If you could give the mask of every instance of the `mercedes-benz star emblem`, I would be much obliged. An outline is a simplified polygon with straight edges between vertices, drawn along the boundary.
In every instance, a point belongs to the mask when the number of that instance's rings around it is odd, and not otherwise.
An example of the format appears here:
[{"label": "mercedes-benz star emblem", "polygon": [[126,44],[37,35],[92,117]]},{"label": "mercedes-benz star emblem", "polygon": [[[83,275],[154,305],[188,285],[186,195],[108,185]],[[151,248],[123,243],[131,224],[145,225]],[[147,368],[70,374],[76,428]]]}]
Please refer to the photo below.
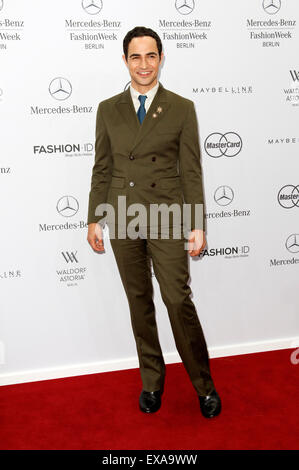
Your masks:
[{"label": "mercedes-benz star emblem", "polygon": [[97,14],[102,10],[103,4],[102,0],[82,0],[82,7],[88,14],[93,15]]},{"label": "mercedes-benz star emblem", "polygon": [[281,0],[263,0],[263,8],[266,12],[267,13],[272,15],[277,13],[280,10],[281,6]]},{"label": "mercedes-benz star emblem", "polygon": [[191,13],[194,10],[195,4],[194,0],[176,0],[175,5],[176,8],[179,13],[183,15],[187,15]]},{"label": "mercedes-benz star emblem", "polygon": [[282,207],[287,209],[295,207],[299,207],[299,185],[296,186],[292,185],[285,185],[279,190],[277,198],[279,203]]},{"label": "mercedes-benz star emblem", "polygon": [[234,198],[234,193],[231,187],[224,185],[217,188],[214,194],[214,199],[217,204],[223,206],[229,205],[233,200]]},{"label": "mercedes-benz star emblem", "polygon": [[285,243],[285,245],[288,251],[292,253],[296,253],[299,252],[299,234],[291,234],[287,239]]},{"label": "mercedes-benz star emblem", "polygon": [[75,215],[78,212],[79,208],[79,204],[77,200],[77,199],[72,196],[63,196],[58,200],[56,208],[57,208],[58,213],[64,217],[71,217]]},{"label": "mercedes-benz star emblem", "polygon": [[57,77],[52,80],[49,86],[49,92],[52,97],[57,100],[65,100],[70,97],[70,96],[72,92],[72,87],[70,81],[65,78],[61,77]]}]

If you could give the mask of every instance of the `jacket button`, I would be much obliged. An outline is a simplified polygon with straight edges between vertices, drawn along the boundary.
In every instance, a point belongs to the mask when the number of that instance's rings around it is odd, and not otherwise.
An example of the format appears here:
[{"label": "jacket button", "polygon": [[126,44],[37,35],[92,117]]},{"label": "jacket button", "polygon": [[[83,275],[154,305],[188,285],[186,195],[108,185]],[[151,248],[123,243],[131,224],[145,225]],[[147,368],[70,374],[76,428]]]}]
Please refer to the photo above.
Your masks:
[{"label": "jacket button", "polygon": [[157,184],[153,182],[151,185],[151,187],[155,187],[156,185]]},{"label": "jacket button", "polygon": [[129,185],[132,187],[136,184],[132,181],[130,181]]},{"label": "jacket button", "polygon": [[155,160],[156,162],[156,157],[155,156],[153,157],[152,158],[153,163]]},{"label": "jacket button", "polygon": [[129,157],[132,161],[135,157],[131,154]]}]

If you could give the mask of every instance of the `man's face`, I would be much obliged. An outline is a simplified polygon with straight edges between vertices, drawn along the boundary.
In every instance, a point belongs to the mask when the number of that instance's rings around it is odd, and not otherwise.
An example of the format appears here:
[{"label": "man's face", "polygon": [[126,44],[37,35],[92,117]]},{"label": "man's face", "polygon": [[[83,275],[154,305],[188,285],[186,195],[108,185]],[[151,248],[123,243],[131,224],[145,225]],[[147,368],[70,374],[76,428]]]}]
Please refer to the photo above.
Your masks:
[{"label": "man's face", "polygon": [[151,88],[156,84],[160,65],[163,57],[163,52],[160,59],[159,55],[156,40],[149,36],[133,38],[130,42],[128,48],[128,54],[127,61],[123,54],[123,58],[129,70],[132,86],[141,92],[145,92]]}]

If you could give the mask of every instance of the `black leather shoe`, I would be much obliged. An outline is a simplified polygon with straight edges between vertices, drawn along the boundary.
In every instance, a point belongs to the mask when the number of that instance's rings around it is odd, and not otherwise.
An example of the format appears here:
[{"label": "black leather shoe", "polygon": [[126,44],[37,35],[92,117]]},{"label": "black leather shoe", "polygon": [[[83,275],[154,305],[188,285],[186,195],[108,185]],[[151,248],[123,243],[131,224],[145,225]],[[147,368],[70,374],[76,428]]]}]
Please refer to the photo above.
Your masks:
[{"label": "black leather shoe", "polygon": [[140,393],[139,404],[140,410],[146,413],[150,413],[155,412],[160,408],[161,404],[161,396],[162,394],[160,390],[151,392],[146,391],[142,390],[141,395]]},{"label": "black leather shoe", "polygon": [[215,417],[216,416],[220,413],[221,409],[221,401],[219,396],[215,389],[209,394],[211,395],[203,396],[198,395],[200,404],[201,411],[204,417],[209,418]]}]

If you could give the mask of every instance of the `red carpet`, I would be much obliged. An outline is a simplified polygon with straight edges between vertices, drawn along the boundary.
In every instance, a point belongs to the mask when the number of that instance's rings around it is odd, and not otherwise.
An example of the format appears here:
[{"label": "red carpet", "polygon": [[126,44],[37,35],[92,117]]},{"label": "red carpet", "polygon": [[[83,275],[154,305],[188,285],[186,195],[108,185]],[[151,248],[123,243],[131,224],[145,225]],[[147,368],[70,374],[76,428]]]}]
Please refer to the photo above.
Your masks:
[{"label": "red carpet", "polygon": [[294,449],[298,449],[298,424],[299,420],[298,399],[298,385],[299,365],[291,364],[290,355],[293,349],[284,350],[211,359],[211,368],[215,384],[222,401],[222,414],[212,419],[206,419],[201,414],[196,393],[182,364],[167,365],[166,380],[161,409],[157,413],[147,415],[138,410],[138,399],[142,388],[138,369],[81,376],[0,387],[0,449],[146,449]]}]

